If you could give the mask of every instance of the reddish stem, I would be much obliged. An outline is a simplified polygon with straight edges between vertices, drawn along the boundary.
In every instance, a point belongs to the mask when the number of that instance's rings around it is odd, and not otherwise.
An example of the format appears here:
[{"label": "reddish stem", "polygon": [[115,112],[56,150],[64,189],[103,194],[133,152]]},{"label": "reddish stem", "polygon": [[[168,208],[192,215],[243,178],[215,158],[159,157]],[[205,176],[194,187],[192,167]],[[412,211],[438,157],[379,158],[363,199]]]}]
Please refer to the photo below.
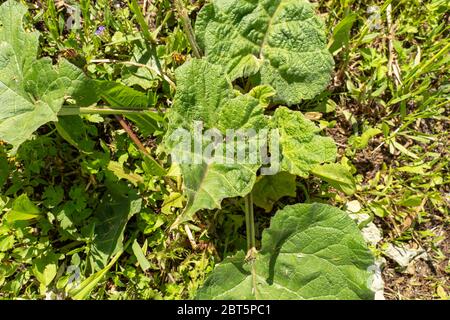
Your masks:
[{"label": "reddish stem", "polygon": [[150,155],[149,154],[145,147],[139,139],[125,120],[122,116],[116,115],[115,117],[122,127],[127,133],[131,139],[139,149],[140,150],[146,155]]}]

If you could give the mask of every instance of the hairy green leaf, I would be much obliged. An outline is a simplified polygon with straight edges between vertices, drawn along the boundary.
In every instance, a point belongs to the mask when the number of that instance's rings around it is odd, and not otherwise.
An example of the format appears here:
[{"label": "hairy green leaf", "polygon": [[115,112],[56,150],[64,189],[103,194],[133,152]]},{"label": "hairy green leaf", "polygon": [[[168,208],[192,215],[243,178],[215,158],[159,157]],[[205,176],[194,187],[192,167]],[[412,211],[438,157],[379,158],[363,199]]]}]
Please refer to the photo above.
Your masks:
[{"label": "hairy green leaf", "polygon": [[[201,209],[211,209],[220,208],[222,199],[231,197],[244,196],[250,193],[255,182],[258,165],[236,162],[232,158],[229,165],[226,161],[227,156],[224,151],[224,144],[219,141],[215,149],[217,154],[223,154],[223,164],[209,158],[205,158],[203,152],[191,147],[191,142],[189,142],[189,150],[176,148],[177,141],[173,135],[182,130],[194,137],[197,131],[200,135],[204,130],[215,129],[224,134],[230,129],[238,130],[249,129],[259,130],[267,127],[267,119],[263,113],[265,105],[261,104],[261,101],[249,95],[236,95],[230,82],[219,66],[213,65],[204,60],[198,60],[194,59],[185,64],[176,71],[178,87],[173,107],[168,115],[169,121],[169,130],[164,140],[166,148],[179,158],[187,156],[191,161],[186,161],[180,165],[184,180],[184,187],[188,202],[184,212],[178,222],[190,219],[194,213]],[[200,142],[202,147],[212,142]]]},{"label": "hairy green leaf", "polygon": [[[173,107],[168,114],[169,128],[164,140],[166,148],[179,162],[184,180],[184,188],[188,203],[184,212],[175,225],[180,222],[190,219],[197,210],[220,208],[222,199],[239,196],[245,196],[251,191],[256,179],[256,172],[262,165],[261,157],[252,163],[228,158],[223,141],[216,141],[213,147],[216,153],[222,155],[222,163],[215,158],[205,158],[205,147],[210,147],[211,141],[201,141],[199,149],[193,146],[193,137],[201,138],[202,133],[215,130],[224,136],[230,129],[238,130],[253,129],[255,133],[263,129],[277,130],[279,134],[279,145],[281,149],[281,171],[306,178],[316,165],[334,161],[336,157],[336,147],[333,140],[319,135],[320,130],[300,112],[292,111],[284,107],[279,107],[271,118],[264,115],[264,110],[273,91],[269,86],[259,86],[246,95],[240,95],[232,90],[232,85],[220,67],[203,60],[194,59],[177,69],[177,78],[178,88]],[[189,134],[189,141],[184,141],[179,135],[180,131]],[[238,142],[235,148],[247,148],[246,143]],[[269,211],[271,206],[262,200],[260,204]],[[274,156],[277,146],[270,143],[271,152]],[[267,200],[272,202],[283,195],[273,195],[276,197]]]},{"label": "hairy green leaf", "polygon": [[323,22],[315,13],[313,5],[305,0],[267,0],[257,1],[235,0],[214,0],[200,11],[196,24],[196,36],[209,61],[225,67],[231,79],[250,76],[256,74],[262,84],[270,84],[277,92],[277,100],[291,105],[314,97],[324,89],[330,80],[330,75],[334,65],[333,59],[326,46],[326,38]]},{"label": "hairy green leaf", "polygon": [[12,144],[14,148],[12,152],[16,152],[21,143],[29,139],[34,131],[44,124],[51,121],[57,121],[57,114],[66,98],[70,95],[82,105],[90,102],[88,79],[84,76],[83,72],[65,60],[61,61],[57,66],[53,66],[50,58],[37,59],[39,34],[35,32],[26,32],[23,27],[23,17],[28,10],[25,6],[13,0],[9,0],[0,6],[0,106],[0,139]]},{"label": "hairy green leaf", "polygon": [[295,197],[296,193],[296,177],[288,173],[284,172],[277,173],[279,174],[268,176],[262,176],[256,183],[252,192],[253,196],[254,204],[266,210],[266,212],[270,212],[272,210],[274,203],[281,199],[283,197],[288,196]]},{"label": "hairy green leaf", "polygon": [[253,263],[245,263],[244,252],[239,252],[236,256],[226,259],[217,266],[197,295],[197,299],[265,299],[373,299],[374,294],[368,287],[370,276],[368,269],[373,263],[373,258],[357,226],[344,211],[323,204],[298,204],[281,209],[272,220],[270,228],[265,230],[262,237],[262,249]]},{"label": "hairy green leaf", "polygon": [[309,174],[311,169],[317,165],[322,163],[333,162],[336,158],[337,150],[334,140],[328,137],[319,136],[320,129],[311,121],[305,118],[301,112],[292,111],[284,107],[276,109],[273,119],[274,126],[279,129],[280,137],[280,143],[283,157],[281,165],[282,170],[298,176],[306,178]]}]

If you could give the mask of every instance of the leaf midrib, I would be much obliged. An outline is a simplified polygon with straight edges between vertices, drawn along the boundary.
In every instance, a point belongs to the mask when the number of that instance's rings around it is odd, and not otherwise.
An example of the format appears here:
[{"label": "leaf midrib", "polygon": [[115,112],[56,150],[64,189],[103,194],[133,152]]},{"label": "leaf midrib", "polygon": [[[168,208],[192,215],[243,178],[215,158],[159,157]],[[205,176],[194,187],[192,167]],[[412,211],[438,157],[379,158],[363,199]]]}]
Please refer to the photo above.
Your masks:
[{"label": "leaf midrib", "polygon": [[264,48],[267,44],[268,38],[272,28],[274,18],[276,17],[280,9],[283,8],[282,2],[284,1],[282,0],[280,0],[277,6],[274,11],[273,15],[271,16],[269,15],[270,18],[268,24],[263,40],[261,44],[260,51],[258,55],[260,59],[264,59],[263,50]]}]

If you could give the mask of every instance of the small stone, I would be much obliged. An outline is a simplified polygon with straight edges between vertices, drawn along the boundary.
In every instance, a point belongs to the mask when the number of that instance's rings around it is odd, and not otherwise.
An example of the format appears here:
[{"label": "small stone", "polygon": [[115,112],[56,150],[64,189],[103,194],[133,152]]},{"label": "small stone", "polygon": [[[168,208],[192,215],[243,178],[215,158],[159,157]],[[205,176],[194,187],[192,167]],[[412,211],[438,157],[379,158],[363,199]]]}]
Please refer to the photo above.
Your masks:
[{"label": "small stone", "polygon": [[375,245],[381,241],[382,239],[381,231],[380,230],[375,224],[371,223],[361,230],[361,231],[365,240],[371,245]]},{"label": "small stone", "polygon": [[389,243],[388,246],[384,252],[385,255],[393,260],[400,266],[406,269],[410,263],[414,260],[421,258],[425,258],[426,256],[425,250],[421,249],[422,248],[416,249],[411,249],[404,245],[400,246],[392,245],[394,244]]},{"label": "small stone", "polygon": [[376,258],[374,265],[372,265],[369,269],[372,273],[372,278],[371,276],[372,281],[369,286],[371,290],[375,293],[374,299],[377,300],[385,300],[384,293],[384,285],[385,287],[384,281],[382,275],[382,267],[385,265],[386,261],[384,258],[378,258],[377,260]]},{"label": "small stone", "polygon": [[346,204],[346,208],[349,212],[356,213],[360,211],[361,209],[361,205],[358,200],[355,200],[351,201]]},{"label": "small stone", "polygon": [[[382,235],[380,229],[372,222],[371,222],[362,229],[361,232],[366,242],[372,245],[376,245],[378,243],[382,240]],[[349,214],[350,218],[352,219],[358,224],[362,222],[367,221],[371,217],[367,214]]]}]

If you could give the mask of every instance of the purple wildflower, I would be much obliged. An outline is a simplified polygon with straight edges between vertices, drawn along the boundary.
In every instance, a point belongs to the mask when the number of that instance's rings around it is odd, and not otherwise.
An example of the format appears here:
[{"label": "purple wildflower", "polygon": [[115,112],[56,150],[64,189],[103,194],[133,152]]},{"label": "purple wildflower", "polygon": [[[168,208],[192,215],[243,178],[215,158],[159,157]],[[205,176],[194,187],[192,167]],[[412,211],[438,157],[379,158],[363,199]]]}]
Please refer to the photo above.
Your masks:
[{"label": "purple wildflower", "polygon": [[100,26],[96,31],[95,34],[97,36],[101,36],[105,30],[106,28],[104,26]]}]

